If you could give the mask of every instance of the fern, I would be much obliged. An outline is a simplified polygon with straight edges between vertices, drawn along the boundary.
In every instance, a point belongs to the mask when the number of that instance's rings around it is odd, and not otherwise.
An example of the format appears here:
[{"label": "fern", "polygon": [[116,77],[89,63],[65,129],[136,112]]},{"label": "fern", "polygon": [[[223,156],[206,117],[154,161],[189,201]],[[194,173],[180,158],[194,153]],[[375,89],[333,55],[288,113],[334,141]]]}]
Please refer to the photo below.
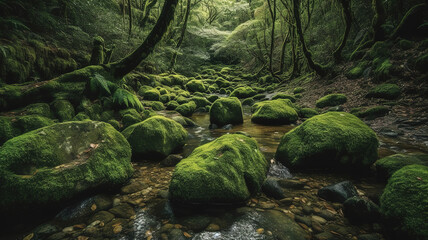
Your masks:
[{"label": "fern", "polygon": [[139,111],[141,111],[143,110],[143,106],[137,96],[126,90],[121,88],[120,88],[116,90],[113,96],[113,102],[121,106],[126,106],[126,108],[134,108]]},{"label": "fern", "polygon": [[90,94],[101,95],[111,95],[112,93],[111,89],[113,86],[115,84],[105,79],[102,75],[98,74],[94,74],[93,78],[92,76],[89,82],[89,89],[88,89]]}]

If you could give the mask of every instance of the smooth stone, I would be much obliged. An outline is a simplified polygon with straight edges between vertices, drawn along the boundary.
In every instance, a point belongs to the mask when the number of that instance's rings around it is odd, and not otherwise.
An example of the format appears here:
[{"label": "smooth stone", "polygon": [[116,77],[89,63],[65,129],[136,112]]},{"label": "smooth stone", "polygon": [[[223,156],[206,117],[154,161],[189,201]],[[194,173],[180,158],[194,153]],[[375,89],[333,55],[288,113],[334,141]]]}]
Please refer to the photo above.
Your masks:
[{"label": "smooth stone", "polygon": [[123,203],[109,210],[109,212],[115,215],[116,217],[128,219],[133,216],[135,215],[135,211],[133,207],[126,203]]},{"label": "smooth stone", "polygon": [[187,238],[183,235],[183,231],[179,229],[174,229],[172,230],[171,230],[168,236],[168,240],[186,240]]},{"label": "smooth stone", "polygon": [[96,222],[94,221],[98,221],[106,223],[110,222],[115,216],[111,213],[106,211],[100,211],[93,215],[88,222],[90,224]]},{"label": "smooth stone", "polygon": [[316,240],[334,240],[338,238],[334,237],[334,235],[329,232],[324,232],[317,234],[314,236]]},{"label": "smooth stone", "polygon": [[335,220],[335,215],[329,211],[327,210],[322,210],[319,212],[315,214],[329,221]]},{"label": "smooth stone", "polygon": [[312,222],[310,217],[308,217],[304,216],[304,217],[296,215],[295,217],[295,221],[299,223],[302,223],[309,227],[311,227],[312,226]]},{"label": "smooth stone", "polygon": [[193,216],[187,217],[181,221],[182,225],[183,225],[194,231],[198,232],[204,230],[209,225],[211,221],[209,217],[204,216],[200,215],[195,215],[197,216]]},{"label": "smooth stone", "polygon": [[318,196],[328,201],[343,203],[344,202],[349,198],[356,196],[358,196],[358,193],[354,185],[349,181],[346,181],[328,186],[323,188],[318,191]]},{"label": "smooth stone", "polygon": [[51,224],[43,224],[35,229],[34,231],[39,237],[46,238],[46,237],[59,231],[58,227],[55,226]]},{"label": "smooth stone", "polygon": [[73,232],[74,231],[74,227],[72,226],[67,227],[63,228],[62,232],[67,233]]},{"label": "smooth stone", "polygon": [[293,199],[291,198],[283,198],[285,199],[281,199],[280,202],[282,205],[289,206],[293,204]]},{"label": "smooth stone", "polygon": [[274,238],[274,239],[283,240],[303,240],[308,239],[308,234],[295,222],[289,217],[285,214],[279,211],[275,210],[268,210],[258,213],[261,215],[260,224],[259,228],[263,228],[267,234],[269,230]]},{"label": "smooth stone", "polygon": [[312,217],[312,221],[319,223],[322,225],[326,223],[328,223],[326,222],[328,221],[323,218],[319,216],[313,215]]},{"label": "smooth stone", "polygon": [[370,223],[379,220],[380,216],[379,207],[369,199],[360,197],[353,197],[346,200],[343,205],[343,211],[345,216],[353,223]]},{"label": "smooth stone", "polygon": [[169,191],[167,190],[159,190],[158,195],[160,198],[167,199],[169,195]]},{"label": "smooth stone", "polygon": [[56,233],[52,235],[47,238],[49,240],[62,240],[66,238],[66,233],[62,232],[57,232],[59,233]]},{"label": "smooth stone", "polygon": [[312,214],[312,210],[313,211],[311,207],[307,206],[304,206],[302,210],[305,215],[309,215]]},{"label": "smooth stone", "polygon": [[306,184],[303,182],[297,180],[291,179],[281,179],[277,181],[279,182],[278,183],[281,187],[291,189],[300,190],[304,188]]},{"label": "smooth stone", "polygon": [[262,186],[262,191],[269,197],[271,197],[277,199],[283,199],[285,198],[285,194],[281,187],[279,185],[276,178],[268,177],[265,181]]},{"label": "smooth stone", "polygon": [[135,181],[121,188],[121,193],[124,194],[130,194],[141,191],[143,189],[146,187],[146,184],[139,182],[137,182]]},{"label": "smooth stone", "polygon": [[183,158],[181,155],[176,154],[172,154],[170,155],[160,162],[160,165],[163,167],[173,167],[177,165]]},{"label": "smooth stone", "polygon": [[220,230],[220,226],[216,224],[210,224],[206,229],[206,231],[210,231],[213,232],[218,231]]},{"label": "smooth stone", "polygon": [[[106,224],[104,228],[102,229],[104,237],[105,236],[110,237],[114,236],[119,232],[117,231],[121,232],[123,229],[127,224],[127,219],[117,218],[115,219],[114,219],[110,222]],[[121,231],[119,231],[120,229]]]},{"label": "smooth stone", "polygon": [[375,233],[371,233],[373,234],[362,234],[358,236],[358,240],[378,240],[382,239],[382,237]]}]

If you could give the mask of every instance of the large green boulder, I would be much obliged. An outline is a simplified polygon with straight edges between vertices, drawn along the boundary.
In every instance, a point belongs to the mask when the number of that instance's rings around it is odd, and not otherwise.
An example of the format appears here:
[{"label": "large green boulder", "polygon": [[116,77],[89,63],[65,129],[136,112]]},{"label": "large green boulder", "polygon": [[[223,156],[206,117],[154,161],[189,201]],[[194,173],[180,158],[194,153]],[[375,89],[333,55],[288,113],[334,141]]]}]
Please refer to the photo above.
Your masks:
[{"label": "large green boulder", "polygon": [[75,111],[73,105],[67,100],[57,100],[53,102],[52,103],[52,108],[56,116],[61,122],[66,121],[70,121],[74,118],[75,114]]},{"label": "large green boulder", "polygon": [[375,164],[378,176],[386,181],[393,173],[406,166],[416,164],[428,166],[428,155],[420,153],[414,153],[412,154],[396,154],[389,156],[383,158],[376,161]]},{"label": "large green boulder", "polygon": [[187,131],[178,123],[172,120],[162,116],[153,116],[139,123],[132,125],[125,129],[122,133],[131,145],[132,150],[136,157],[146,157],[148,158],[165,157],[184,146],[186,140],[188,135]]},{"label": "large green boulder", "polygon": [[169,190],[170,197],[173,202],[188,203],[219,204],[227,204],[241,203],[260,190],[266,175],[268,168],[268,163],[261,152],[255,140],[246,136],[239,134],[227,134],[211,142],[197,148],[192,152],[190,156],[183,160],[177,165],[172,177]]},{"label": "large green boulder", "polygon": [[284,93],[279,93],[272,97],[272,100],[281,99],[288,99],[293,102],[296,102],[296,98],[294,96]]},{"label": "large green boulder", "polygon": [[370,167],[376,161],[377,157],[378,140],[374,131],[358,118],[351,114],[342,112],[328,112],[308,119],[302,124],[284,135],[281,140],[276,153],[276,159],[291,168],[312,168],[335,169],[343,169],[356,170]]},{"label": "large green boulder", "polygon": [[193,92],[205,92],[206,90],[206,89],[203,82],[200,80],[190,80],[185,86],[188,91]]},{"label": "large green boulder", "polygon": [[316,107],[320,108],[337,106],[343,104],[347,102],[347,97],[343,94],[330,94],[323,97],[316,101]]},{"label": "large green boulder", "polygon": [[161,95],[159,91],[160,90],[155,89],[151,89],[146,91],[145,91],[142,96],[143,96],[144,100],[153,101],[159,101],[160,99],[160,95]]},{"label": "large green boulder", "polygon": [[195,111],[197,107],[196,103],[194,101],[190,101],[190,102],[185,103],[178,106],[175,110],[183,116],[186,117],[190,117]]},{"label": "large green boulder", "polygon": [[27,116],[10,117],[0,116],[0,145],[12,138],[20,135],[27,132],[40,128],[54,124],[54,121],[48,118],[42,116],[36,115],[25,115]]},{"label": "large green boulder", "polygon": [[133,170],[130,162],[131,158],[131,149],[125,138],[109,124],[101,122],[86,121],[82,122],[69,122],[57,124],[32,131],[9,140],[0,149],[0,207],[0,211],[19,209],[35,208],[41,206],[49,207],[53,204],[59,204],[80,194],[100,188],[118,186],[124,183],[131,177]]},{"label": "large green boulder", "polygon": [[257,92],[250,87],[248,86],[244,86],[246,87],[240,87],[235,89],[230,95],[230,97],[236,97],[240,99],[244,99],[250,97],[251,97],[257,94]]},{"label": "large green boulder", "polygon": [[296,122],[298,118],[298,114],[287,102],[282,99],[278,99],[276,100],[266,101],[256,110],[252,116],[251,121],[255,123],[261,124],[272,125],[277,125],[288,124]]},{"label": "large green boulder", "polygon": [[392,230],[395,239],[413,239],[417,240],[428,239],[428,166],[418,165],[410,165],[405,167],[404,167],[394,173],[389,180],[380,199],[381,212],[388,226],[388,229]]},{"label": "large green boulder", "polygon": [[228,98],[221,98],[216,100],[212,105],[210,109],[210,120],[211,124],[215,124],[221,126],[229,124],[239,124],[243,123],[243,112],[241,103],[238,98],[234,97]]},{"label": "large green boulder", "polygon": [[371,89],[367,95],[365,96],[368,98],[380,98],[392,100],[397,98],[400,96],[401,92],[401,90],[399,86],[395,84],[381,84]]}]

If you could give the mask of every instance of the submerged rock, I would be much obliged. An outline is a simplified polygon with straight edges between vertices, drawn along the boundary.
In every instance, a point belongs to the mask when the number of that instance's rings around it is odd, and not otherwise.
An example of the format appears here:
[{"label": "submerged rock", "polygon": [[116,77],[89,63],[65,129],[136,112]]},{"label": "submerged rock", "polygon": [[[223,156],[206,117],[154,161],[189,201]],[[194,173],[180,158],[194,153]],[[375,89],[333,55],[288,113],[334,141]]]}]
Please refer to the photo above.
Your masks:
[{"label": "submerged rock", "polygon": [[276,99],[278,100],[266,101],[257,104],[256,109],[250,121],[260,124],[275,125],[288,124],[296,122],[298,118],[298,113],[290,106],[289,102],[282,99]]},{"label": "submerged rock", "polygon": [[386,220],[396,239],[428,239],[428,170],[428,166],[418,165],[409,165],[398,170],[391,176],[380,200],[381,213]]},{"label": "submerged rock", "polygon": [[329,201],[342,203],[349,199],[349,198],[358,196],[358,194],[357,190],[353,184],[349,181],[346,181],[342,182],[325,187],[321,188],[318,192],[318,196],[324,199]]},{"label": "submerged rock", "polygon": [[153,157],[165,157],[184,146],[188,133],[180,124],[175,121],[162,116],[154,116],[142,122],[132,125],[124,130],[122,133],[131,145],[133,153],[138,156]]},{"label": "submerged rock", "polygon": [[241,102],[235,97],[228,98],[221,98],[215,101],[212,106],[210,110],[210,120],[211,124],[215,124],[219,126],[223,126],[229,124],[239,124],[243,123],[243,112]]},{"label": "submerged rock", "polygon": [[359,119],[353,115],[348,113],[332,112],[315,116],[307,120],[302,124],[284,135],[281,140],[276,153],[276,159],[291,168],[312,168],[335,169],[345,169],[354,170],[368,168],[376,161],[377,157],[378,140],[375,132]]},{"label": "submerged rock", "polygon": [[177,165],[172,177],[170,187],[170,197],[172,201],[186,203],[202,203],[206,204],[227,203],[241,203],[260,190],[266,175],[268,168],[268,163],[260,151],[256,141],[241,134],[228,134],[195,149],[189,157],[183,160]]},{"label": "submerged rock", "polygon": [[100,188],[120,185],[124,183],[131,177],[133,170],[130,163],[131,149],[125,138],[109,124],[100,122],[86,121],[82,122],[70,122],[57,124],[39,129],[14,138],[6,142],[0,150],[0,196],[0,210],[11,210],[15,208],[23,209],[36,206],[56,204],[74,197],[83,192]]},{"label": "submerged rock", "polygon": [[276,179],[272,177],[268,177],[263,184],[262,187],[263,192],[268,196],[277,199],[282,199],[286,197],[284,192],[278,183]]}]

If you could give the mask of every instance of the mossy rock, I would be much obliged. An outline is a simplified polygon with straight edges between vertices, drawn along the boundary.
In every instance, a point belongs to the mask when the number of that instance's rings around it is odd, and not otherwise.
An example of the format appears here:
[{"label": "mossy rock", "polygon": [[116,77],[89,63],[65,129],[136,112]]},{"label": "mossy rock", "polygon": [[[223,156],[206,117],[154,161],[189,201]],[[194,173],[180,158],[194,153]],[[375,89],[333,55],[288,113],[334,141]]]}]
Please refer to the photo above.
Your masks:
[{"label": "mossy rock", "polygon": [[323,97],[316,101],[316,107],[320,108],[337,106],[343,104],[347,102],[347,97],[343,94],[330,94]]},{"label": "mossy rock", "polygon": [[50,208],[52,204],[60,204],[85,192],[92,191],[104,187],[111,187],[118,186],[126,182],[131,177],[133,170],[130,162],[131,156],[131,149],[125,138],[109,124],[100,122],[85,121],[83,122],[69,122],[57,124],[39,129],[16,137],[6,142],[0,150],[0,192],[2,197],[0,201],[0,209],[11,211],[38,207],[42,206]]},{"label": "mossy rock", "polygon": [[355,170],[369,168],[376,160],[378,155],[377,150],[379,144],[375,132],[371,129],[363,122],[355,116],[351,114],[342,112],[330,112],[324,114],[318,115],[308,119],[302,124],[284,135],[281,140],[276,153],[276,159],[291,168],[301,168],[344,169]]},{"label": "mossy rock", "polygon": [[229,87],[231,84],[230,82],[221,77],[220,77],[216,79],[215,82],[216,83],[218,87],[223,88]]},{"label": "mossy rock", "polygon": [[293,108],[288,105],[287,101],[284,101],[284,99],[278,99],[276,100],[266,101],[256,110],[252,116],[251,121],[255,123],[269,125],[277,125],[288,124],[296,122],[298,118],[298,113]]},{"label": "mossy rock", "polygon": [[403,50],[408,50],[414,47],[414,42],[404,39],[400,40],[398,43],[398,47]]},{"label": "mossy rock", "polygon": [[130,144],[135,157],[143,156],[142,157],[154,158],[158,157],[163,158],[183,147],[187,138],[188,132],[179,124],[172,120],[162,116],[155,116],[147,119],[142,122],[132,125],[125,129],[122,133]]},{"label": "mossy rock", "polygon": [[257,94],[252,97],[254,100],[258,100],[267,99],[265,94]]},{"label": "mossy rock", "polygon": [[197,107],[196,103],[194,101],[190,101],[190,102],[179,105],[175,110],[183,116],[186,117],[190,117],[195,111]]},{"label": "mossy rock", "polygon": [[382,179],[387,180],[395,172],[402,168],[402,167],[415,164],[428,166],[428,155],[420,153],[415,153],[411,154],[396,154],[377,160],[375,164],[378,176]]},{"label": "mossy rock", "polygon": [[83,112],[79,112],[73,119],[73,121],[78,121],[91,120],[89,116],[87,114]]},{"label": "mossy rock", "polygon": [[144,96],[144,94],[148,91],[153,89],[153,87],[145,85],[144,85],[140,87],[138,91],[138,95],[143,96]]},{"label": "mossy rock", "polygon": [[159,101],[143,101],[144,106],[149,107],[153,110],[156,111],[161,111],[166,109],[163,103]]},{"label": "mossy rock", "polygon": [[294,96],[287,94],[283,93],[279,93],[272,97],[272,100],[281,99],[288,99],[294,103],[295,101],[296,103],[296,98]]},{"label": "mossy rock", "polygon": [[48,126],[54,124],[54,121],[45,117],[37,115],[25,115],[27,116],[12,117],[8,117],[0,116],[0,145],[10,139],[30,131],[40,128]]},{"label": "mossy rock", "polygon": [[381,98],[391,100],[396,99],[400,96],[401,92],[401,90],[399,86],[395,84],[381,84],[371,89],[367,95],[365,96],[368,98]]},{"label": "mossy rock", "polygon": [[353,114],[360,118],[364,118],[367,120],[373,120],[379,117],[382,117],[387,115],[390,111],[391,110],[387,107],[383,106],[377,106],[366,109],[365,111],[359,111]]},{"label": "mossy rock", "polygon": [[417,58],[415,64],[415,68],[420,71],[427,74],[428,70],[426,66],[428,66],[428,53]]},{"label": "mossy rock", "polygon": [[299,112],[299,116],[303,118],[310,118],[319,114],[319,113],[316,109],[308,108],[301,108]]},{"label": "mossy rock", "polygon": [[160,99],[160,94],[159,90],[155,89],[152,89],[145,91],[143,95],[142,95],[144,99],[144,100],[153,101],[159,101]]},{"label": "mossy rock", "polygon": [[390,60],[388,59],[376,59],[373,61],[373,65],[374,71],[373,69],[374,80],[376,80],[378,82],[382,82],[390,79],[391,78],[391,74],[393,70],[393,66]]},{"label": "mossy rock", "polygon": [[197,108],[203,107],[211,105],[211,102],[209,101],[204,97],[195,96],[191,98],[191,101],[194,101],[196,104]]},{"label": "mossy rock", "polygon": [[256,101],[252,98],[247,98],[243,100],[242,103],[243,106],[252,106],[255,102]]},{"label": "mossy rock", "polygon": [[169,110],[175,110],[180,104],[176,101],[173,100],[173,101],[168,102],[166,105],[166,109]]},{"label": "mossy rock", "polygon": [[180,116],[173,116],[171,119],[182,125],[184,127],[194,127],[198,125],[192,120],[186,117]]},{"label": "mossy rock", "polygon": [[178,96],[175,100],[176,101],[181,105],[182,104],[188,103],[190,100],[186,97],[182,96]]},{"label": "mossy rock", "polygon": [[417,240],[428,239],[428,180],[428,166],[418,165],[410,165],[402,168],[394,173],[389,180],[380,199],[381,212],[386,222],[388,227],[393,233],[395,239],[413,239]]},{"label": "mossy rock", "polygon": [[140,116],[138,117],[135,116],[130,114],[126,114],[122,117],[121,121],[123,125],[123,128],[126,128],[137,123],[141,122],[142,120],[142,118]]},{"label": "mossy rock", "polygon": [[52,113],[49,104],[45,103],[34,103],[36,104],[31,104],[27,106],[23,109],[23,114],[28,115],[37,115],[42,116],[48,118],[52,118]]},{"label": "mossy rock", "polygon": [[161,95],[159,101],[160,99],[160,102],[164,103],[168,103],[171,99],[171,98],[170,94],[164,94],[166,95]]},{"label": "mossy rock", "polygon": [[212,103],[218,99],[219,99],[219,96],[215,95],[209,95],[211,96],[207,96],[207,99]]},{"label": "mossy rock", "polygon": [[234,97],[230,97],[228,98],[221,98],[215,101],[212,105],[210,111],[210,120],[211,124],[215,124],[219,126],[223,126],[229,124],[243,124],[243,112],[241,103],[238,98]]},{"label": "mossy rock", "polygon": [[62,122],[65,121],[70,121],[74,118],[75,114],[75,111],[73,106],[69,101],[65,100],[57,100],[51,103],[52,107],[53,110],[58,119]]},{"label": "mossy rock", "polygon": [[205,86],[204,85],[203,81],[199,80],[190,80],[185,86],[188,91],[193,92],[205,92],[206,90]]},{"label": "mossy rock", "polygon": [[252,195],[256,194],[260,189],[266,176],[268,167],[268,163],[261,152],[255,140],[241,134],[227,134],[211,142],[201,146],[195,149],[190,156],[180,162],[176,167],[172,177],[169,189],[170,199],[174,202],[184,203],[221,204],[235,204],[242,203]]},{"label": "mossy rock", "polygon": [[244,99],[250,97],[252,97],[258,93],[251,88],[252,87],[244,86],[246,87],[241,87],[234,89],[232,93],[231,92],[230,97],[236,97],[240,99]]},{"label": "mossy rock", "polygon": [[294,87],[293,93],[296,94],[302,93],[306,90],[304,88],[300,87],[296,87],[295,89]]}]

